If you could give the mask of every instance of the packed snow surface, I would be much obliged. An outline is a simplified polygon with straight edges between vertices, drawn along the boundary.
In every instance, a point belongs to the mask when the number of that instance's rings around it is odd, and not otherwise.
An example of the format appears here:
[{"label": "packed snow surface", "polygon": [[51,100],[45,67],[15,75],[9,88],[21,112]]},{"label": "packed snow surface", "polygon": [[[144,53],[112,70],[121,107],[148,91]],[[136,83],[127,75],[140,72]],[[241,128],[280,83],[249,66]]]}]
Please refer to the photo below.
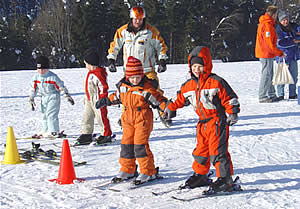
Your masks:
[{"label": "packed snow surface", "polygon": [[[58,178],[59,166],[38,162],[13,165],[1,165],[1,175],[0,179],[1,193],[0,197],[1,208],[98,208],[105,209],[128,208],[134,209],[151,208],[167,209],[218,208],[264,208],[268,209],[287,208],[300,208],[300,106],[296,100],[286,100],[275,103],[264,104],[258,103],[258,90],[261,67],[260,62],[251,62],[223,63],[214,63],[213,72],[224,78],[228,82],[238,95],[241,106],[238,123],[230,128],[230,141],[229,147],[234,167],[234,176],[240,176],[243,192],[231,195],[194,200],[189,202],[182,202],[172,199],[172,195],[180,197],[190,197],[201,193],[206,188],[200,188],[180,192],[176,191],[159,196],[153,196],[152,191],[158,192],[178,187],[193,173],[192,166],[193,159],[192,152],[196,144],[196,126],[198,118],[191,106],[179,109],[171,127],[167,128],[158,120],[154,120],[154,127],[149,143],[155,159],[155,165],[159,167],[163,179],[133,190],[128,190],[128,184],[118,185],[122,192],[115,192],[108,190],[101,190],[94,188],[113,178],[118,172],[120,167],[119,162],[120,142],[122,135],[122,130],[117,122],[121,114],[121,108],[117,106],[108,107],[110,123],[117,140],[114,144],[103,146],[95,146],[91,145],[74,148],[70,148],[73,160],[78,161],[88,161],[87,165],[74,167],[77,178],[85,178],[85,182],[65,185],[60,185],[47,180]],[[29,83],[35,71],[7,71],[0,72],[1,80],[1,93],[0,98],[1,112],[1,160],[3,160],[8,127],[13,127],[15,138],[27,137],[32,135],[41,129],[42,116],[39,105],[41,100],[36,98],[37,110],[33,112],[29,109],[28,100]],[[71,145],[80,134],[82,117],[84,105],[83,100],[84,92],[83,83],[87,70],[83,68],[53,70],[65,83],[75,101],[75,105],[71,106],[62,96],[60,115],[60,128],[69,136],[68,140]],[[168,98],[175,98],[180,86],[189,78],[188,65],[168,65],[167,72],[159,74],[161,87]],[[50,140],[41,139],[33,141],[41,144],[41,148],[45,150],[54,149],[60,156],[62,149],[62,139]],[[115,85],[124,74],[120,66],[117,73],[108,73],[109,93],[116,91]],[[28,139],[17,140],[17,146],[20,153],[27,149],[31,149],[32,140]],[[95,132],[99,134],[98,124],[95,122]],[[158,116],[154,109],[154,118]],[[217,179],[214,173],[213,180]]]}]

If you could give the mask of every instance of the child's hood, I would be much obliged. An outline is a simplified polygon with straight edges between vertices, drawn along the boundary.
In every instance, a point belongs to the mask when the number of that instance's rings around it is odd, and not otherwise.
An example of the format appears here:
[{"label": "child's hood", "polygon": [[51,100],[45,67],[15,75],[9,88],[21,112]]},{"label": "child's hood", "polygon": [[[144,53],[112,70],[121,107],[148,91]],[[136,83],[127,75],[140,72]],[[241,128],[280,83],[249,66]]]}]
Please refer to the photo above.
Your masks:
[{"label": "child's hood", "polygon": [[204,72],[203,78],[206,79],[211,73],[213,65],[212,66],[212,61],[209,49],[207,47],[203,46],[196,46],[189,55],[188,58],[188,63],[191,76],[192,74],[192,70],[191,61],[193,57],[201,57],[203,59],[204,63]]}]

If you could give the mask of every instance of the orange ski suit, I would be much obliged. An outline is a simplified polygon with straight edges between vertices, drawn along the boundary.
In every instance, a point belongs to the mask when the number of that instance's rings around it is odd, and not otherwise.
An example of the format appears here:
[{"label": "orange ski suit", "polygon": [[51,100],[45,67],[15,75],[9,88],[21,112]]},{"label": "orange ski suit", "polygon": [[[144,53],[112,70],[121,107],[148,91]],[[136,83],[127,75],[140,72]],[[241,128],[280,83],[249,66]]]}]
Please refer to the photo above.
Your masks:
[{"label": "orange ski suit", "polygon": [[[188,61],[191,75],[191,79],[187,80],[181,87],[180,91],[177,93],[177,97],[175,101],[167,106],[169,110],[174,111],[190,103],[199,117],[199,120],[197,126],[197,145],[193,152],[194,162],[192,167],[195,172],[202,175],[207,174],[210,168],[210,162],[212,162],[216,169],[216,173],[217,177],[225,177],[233,175],[233,168],[230,155],[228,151],[229,128],[226,122],[227,117],[225,111],[229,114],[237,113],[240,111],[239,106],[238,97],[226,81],[217,75],[212,73],[212,62],[210,53],[208,47],[198,46],[193,50],[189,56]],[[204,62],[204,73],[200,74],[199,79],[194,76],[191,69],[191,59],[196,56],[201,57]]]},{"label": "orange ski suit", "polygon": [[112,105],[122,103],[126,110],[122,114],[121,119],[123,131],[123,137],[122,135],[120,158],[119,160],[121,167],[120,171],[133,174],[136,168],[135,160],[137,159],[140,169],[140,173],[148,175],[152,175],[156,174],[153,155],[150,149],[148,141],[153,127],[153,113],[151,107],[164,109],[166,106],[167,98],[163,97],[157,90],[158,84],[156,80],[150,80],[145,75],[141,82],[138,86],[132,86],[124,77],[117,85],[117,91],[109,96],[109,99],[112,103]]}]

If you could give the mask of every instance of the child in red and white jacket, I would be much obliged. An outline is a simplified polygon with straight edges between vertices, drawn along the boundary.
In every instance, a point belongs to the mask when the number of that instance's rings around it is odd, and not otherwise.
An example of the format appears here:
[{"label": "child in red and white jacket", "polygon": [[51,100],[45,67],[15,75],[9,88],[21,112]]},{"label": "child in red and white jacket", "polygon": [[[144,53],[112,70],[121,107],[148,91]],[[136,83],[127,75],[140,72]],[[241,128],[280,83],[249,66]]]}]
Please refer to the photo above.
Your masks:
[{"label": "child in red and white jacket", "polygon": [[95,49],[91,47],[85,54],[84,58],[84,62],[88,71],[84,84],[85,92],[84,102],[85,106],[82,123],[82,134],[77,140],[76,145],[89,145],[92,141],[92,137],[94,130],[94,122],[95,116],[100,126],[100,136],[96,140],[96,144],[101,144],[108,143],[112,141],[112,133],[108,117],[107,116],[108,112],[106,107],[101,109],[96,109],[95,104],[99,99],[108,97],[107,73],[105,67],[99,67],[99,55]]}]

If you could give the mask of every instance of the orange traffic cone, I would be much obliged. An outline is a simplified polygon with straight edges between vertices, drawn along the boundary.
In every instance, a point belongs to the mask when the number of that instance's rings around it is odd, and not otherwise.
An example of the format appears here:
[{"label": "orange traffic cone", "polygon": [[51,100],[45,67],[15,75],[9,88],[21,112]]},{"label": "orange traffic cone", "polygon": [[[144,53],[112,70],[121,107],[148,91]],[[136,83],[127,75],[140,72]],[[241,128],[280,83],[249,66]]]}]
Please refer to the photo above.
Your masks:
[{"label": "orange traffic cone", "polygon": [[4,160],[0,162],[2,163],[0,164],[14,164],[25,163],[25,161],[21,160],[20,159],[20,158],[17,146],[16,141],[14,134],[13,129],[12,127],[8,127],[7,139],[6,144]]},{"label": "orange traffic cone", "polygon": [[80,182],[84,181],[84,179],[76,178],[75,171],[73,165],[72,157],[71,154],[69,144],[67,139],[63,140],[62,152],[60,160],[60,164],[58,178],[49,180],[50,181],[54,181],[59,184],[73,184],[74,182],[74,180],[76,180]]}]

